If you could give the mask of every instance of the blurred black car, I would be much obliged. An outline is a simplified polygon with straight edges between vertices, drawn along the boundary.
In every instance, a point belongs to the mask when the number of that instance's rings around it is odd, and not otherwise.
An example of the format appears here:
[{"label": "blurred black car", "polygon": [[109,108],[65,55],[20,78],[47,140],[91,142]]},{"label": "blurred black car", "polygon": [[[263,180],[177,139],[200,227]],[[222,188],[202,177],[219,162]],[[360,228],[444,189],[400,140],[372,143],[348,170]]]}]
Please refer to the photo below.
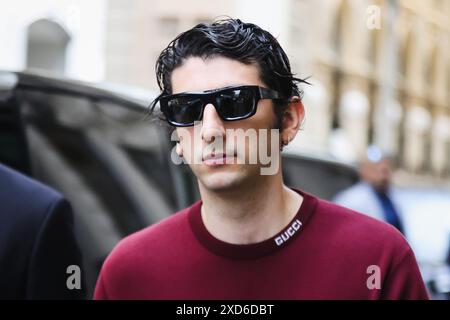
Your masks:
[{"label": "blurred black car", "polygon": [[[148,104],[156,94],[131,88],[83,83],[36,73],[0,72],[0,161],[59,190],[71,201],[75,214],[76,234],[82,249],[85,264],[83,268],[88,294],[92,295],[100,268],[105,258],[117,242],[125,236],[160,220],[199,199],[196,179],[185,165],[174,165],[170,158],[173,145],[166,126],[146,116]],[[283,164],[283,174],[287,184],[307,191],[325,199],[331,199],[338,191],[351,185],[358,180],[357,172],[353,167],[342,164],[325,157],[285,154]]]}]

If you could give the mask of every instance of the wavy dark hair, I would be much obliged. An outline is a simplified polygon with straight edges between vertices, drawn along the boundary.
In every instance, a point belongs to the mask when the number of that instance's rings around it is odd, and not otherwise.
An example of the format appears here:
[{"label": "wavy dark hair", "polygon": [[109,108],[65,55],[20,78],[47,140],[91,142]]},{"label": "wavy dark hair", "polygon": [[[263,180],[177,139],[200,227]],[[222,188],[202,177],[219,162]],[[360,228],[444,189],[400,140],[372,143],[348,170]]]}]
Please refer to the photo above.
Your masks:
[{"label": "wavy dark hair", "polygon": [[206,60],[217,56],[221,56],[236,60],[245,64],[253,64],[258,67],[261,79],[268,87],[279,92],[287,100],[274,101],[274,111],[277,117],[277,128],[282,129],[282,116],[290,97],[295,96],[303,97],[303,92],[297,84],[302,83],[310,84],[304,79],[296,78],[291,69],[288,57],[276,39],[267,31],[254,24],[245,23],[238,19],[227,18],[215,21],[209,24],[203,23],[197,25],[191,29],[180,34],[161,52],[156,64],[156,77],[161,93],[150,105],[150,114],[152,114],[161,96],[172,94],[171,77],[172,72],[184,62],[188,57],[199,57]]}]

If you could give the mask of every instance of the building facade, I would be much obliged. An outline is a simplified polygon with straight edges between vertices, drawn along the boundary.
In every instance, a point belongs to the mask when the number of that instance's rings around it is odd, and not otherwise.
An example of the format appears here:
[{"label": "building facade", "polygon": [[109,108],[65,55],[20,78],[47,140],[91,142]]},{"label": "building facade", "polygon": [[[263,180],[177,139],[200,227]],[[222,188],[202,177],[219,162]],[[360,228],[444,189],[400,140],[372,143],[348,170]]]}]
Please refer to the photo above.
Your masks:
[{"label": "building facade", "polygon": [[0,69],[45,69],[82,80],[115,82],[157,89],[154,72],[155,62],[159,54],[176,35],[198,23],[229,16],[258,24],[276,36],[290,58],[293,70],[300,77],[310,77],[311,86],[303,87],[306,116],[302,131],[289,147],[292,151],[330,152],[341,160],[353,162],[363,159],[368,144],[376,144],[386,152],[395,156],[400,167],[414,173],[450,177],[450,64],[449,59],[450,17],[450,0],[392,0],[230,0],[224,1],[192,0],[188,2],[173,0],[106,0],[92,1],[58,0],[30,1],[18,0],[13,3],[3,3],[0,15],[0,37],[7,45],[0,52]]},{"label": "building facade", "polygon": [[102,81],[104,77],[105,66],[104,61],[104,51],[106,20],[106,0],[90,1],[64,0],[45,0],[41,1],[17,0],[13,2],[4,0],[0,0],[0,38],[3,45],[0,51],[0,69],[17,70],[32,69],[47,70],[53,73],[88,81]]}]

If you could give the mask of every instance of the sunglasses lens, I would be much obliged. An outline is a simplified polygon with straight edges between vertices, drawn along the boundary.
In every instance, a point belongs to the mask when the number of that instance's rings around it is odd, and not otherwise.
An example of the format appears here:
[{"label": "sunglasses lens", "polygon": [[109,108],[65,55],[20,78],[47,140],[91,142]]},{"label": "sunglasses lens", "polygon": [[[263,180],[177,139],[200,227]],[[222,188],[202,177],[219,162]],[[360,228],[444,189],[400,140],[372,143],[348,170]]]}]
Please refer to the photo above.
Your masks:
[{"label": "sunglasses lens", "polygon": [[166,118],[172,125],[179,126],[189,126],[193,125],[195,121],[200,121],[203,111],[204,106],[209,103],[213,103],[220,117],[224,120],[231,121],[245,119],[251,116],[255,113],[257,100],[255,92],[252,88],[244,87],[220,90],[216,92],[204,94],[186,94],[179,96],[161,98],[161,108]]},{"label": "sunglasses lens", "polygon": [[221,117],[226,120],[236,120],[246,118],[252,114],[255,106],[255,98],[252,91],[243,89],[236,89],[220,93],[216,98],[216,106],[218,110]]},{"label": "sunglasses lens", "polygon": [[194,123],[194,121],[199,120],[202,112],[203,104],[202,100],[198,98],[186,97],[180,97],[171,99],[167,103],[167,107],[165,111],[165,115],[170,122],[176,125],[189,125]]}]

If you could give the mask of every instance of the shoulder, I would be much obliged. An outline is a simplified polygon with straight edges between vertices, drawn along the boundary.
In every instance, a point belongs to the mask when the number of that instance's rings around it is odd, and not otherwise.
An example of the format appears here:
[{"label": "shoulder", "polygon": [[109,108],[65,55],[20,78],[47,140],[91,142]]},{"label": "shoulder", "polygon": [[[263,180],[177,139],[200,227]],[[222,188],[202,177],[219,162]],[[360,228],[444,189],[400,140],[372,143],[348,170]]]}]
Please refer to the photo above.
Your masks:
[{"label": "shoulder", "polygon": [[169,252],[173,253],[177,250],[181,250],[179,245],[186,242],[186,240],[191,238],[188,217],[188,213],[191,207],[188,207],[177,212],[159,222],[126,237],[119,242],[108,256],[103,266],[102,271],[109,269],[126,268],[130,260],[134,266],[139,265],[139,262],[144,261],[146,265],[152,261],[162,261]]},{"label": "shoulder", "polygon": [[319,200],[314,218],[316,226],[320,226],[321,232],[332,242],[345,250],[362,252],[382,255],[384,253],[390,252],[393,254],[405,254],[411,250],[409,245],[403,235],[394,227],[384,222],[366,215],[324,200]]},{"label": "shoulder", "polygon": [[[153,225],[124,238],[116,245],[103,264],[97,283],[94,296],[96,300],[119,296],[121,297],[135,294],[140,287],[144,278],[156,285],[158,280],[174,270],[178,270],[186,261],[188,256],[194,253],[196,244],[189,225],[188,213],[192,207],[188,207]],[[134,288],[132,293],[129,288]]]},{"label": "shoulder", "polygon": [[187,217],[190,207],[183,209],[160,221],[150,226],[128,236],[121,240],[117,246],[117,250],[129,249],[129,247],[138,248],[141,246],[149,246],[150,244],[154,244],[154,246],[167,244],[169,242],[174,243],[184,235],[188,226],[188,219]]},{"label": "shoulder", "polygon": [[[3,231],[14,230],[26,234],[33,231],[25,229],[33,228],[34,229],[45,223],[52,216],[60,212],[64,213],[69,212],[69,204],[60,193],[47,186],[8,167],[0,165],[0,203],[2,203],[2,210],[0,211],[0,226],[2,225],[8,225],[8,230]],[[6,224],[1,223],[3,221],[9,221]]]},{"label": "shoulder", "polygon": [[60,201],[64,198],[60,193],[49,187],[19,172],[0,164],[0,197],[3,201],[4,204],[11,204],[19,208],[25,207],[30,208],[44,206],[56,201]]},{"label": "shoulder", "polygon": [[320,199],[316,211],[309,223],[312,228],[314,248],[318,255],[324,260],[332,261],[333,265],[340,265],[350,272],[350,276],[355,279],[359,279],[365,284],[373,270],[377,270],[381,283],[382,292],[373,291],[376,297],[377,293],[384,299],[427,299],[427,295],[416,259],[413,251],[404,237],[396,228],[384,222],[337,205]]}]

